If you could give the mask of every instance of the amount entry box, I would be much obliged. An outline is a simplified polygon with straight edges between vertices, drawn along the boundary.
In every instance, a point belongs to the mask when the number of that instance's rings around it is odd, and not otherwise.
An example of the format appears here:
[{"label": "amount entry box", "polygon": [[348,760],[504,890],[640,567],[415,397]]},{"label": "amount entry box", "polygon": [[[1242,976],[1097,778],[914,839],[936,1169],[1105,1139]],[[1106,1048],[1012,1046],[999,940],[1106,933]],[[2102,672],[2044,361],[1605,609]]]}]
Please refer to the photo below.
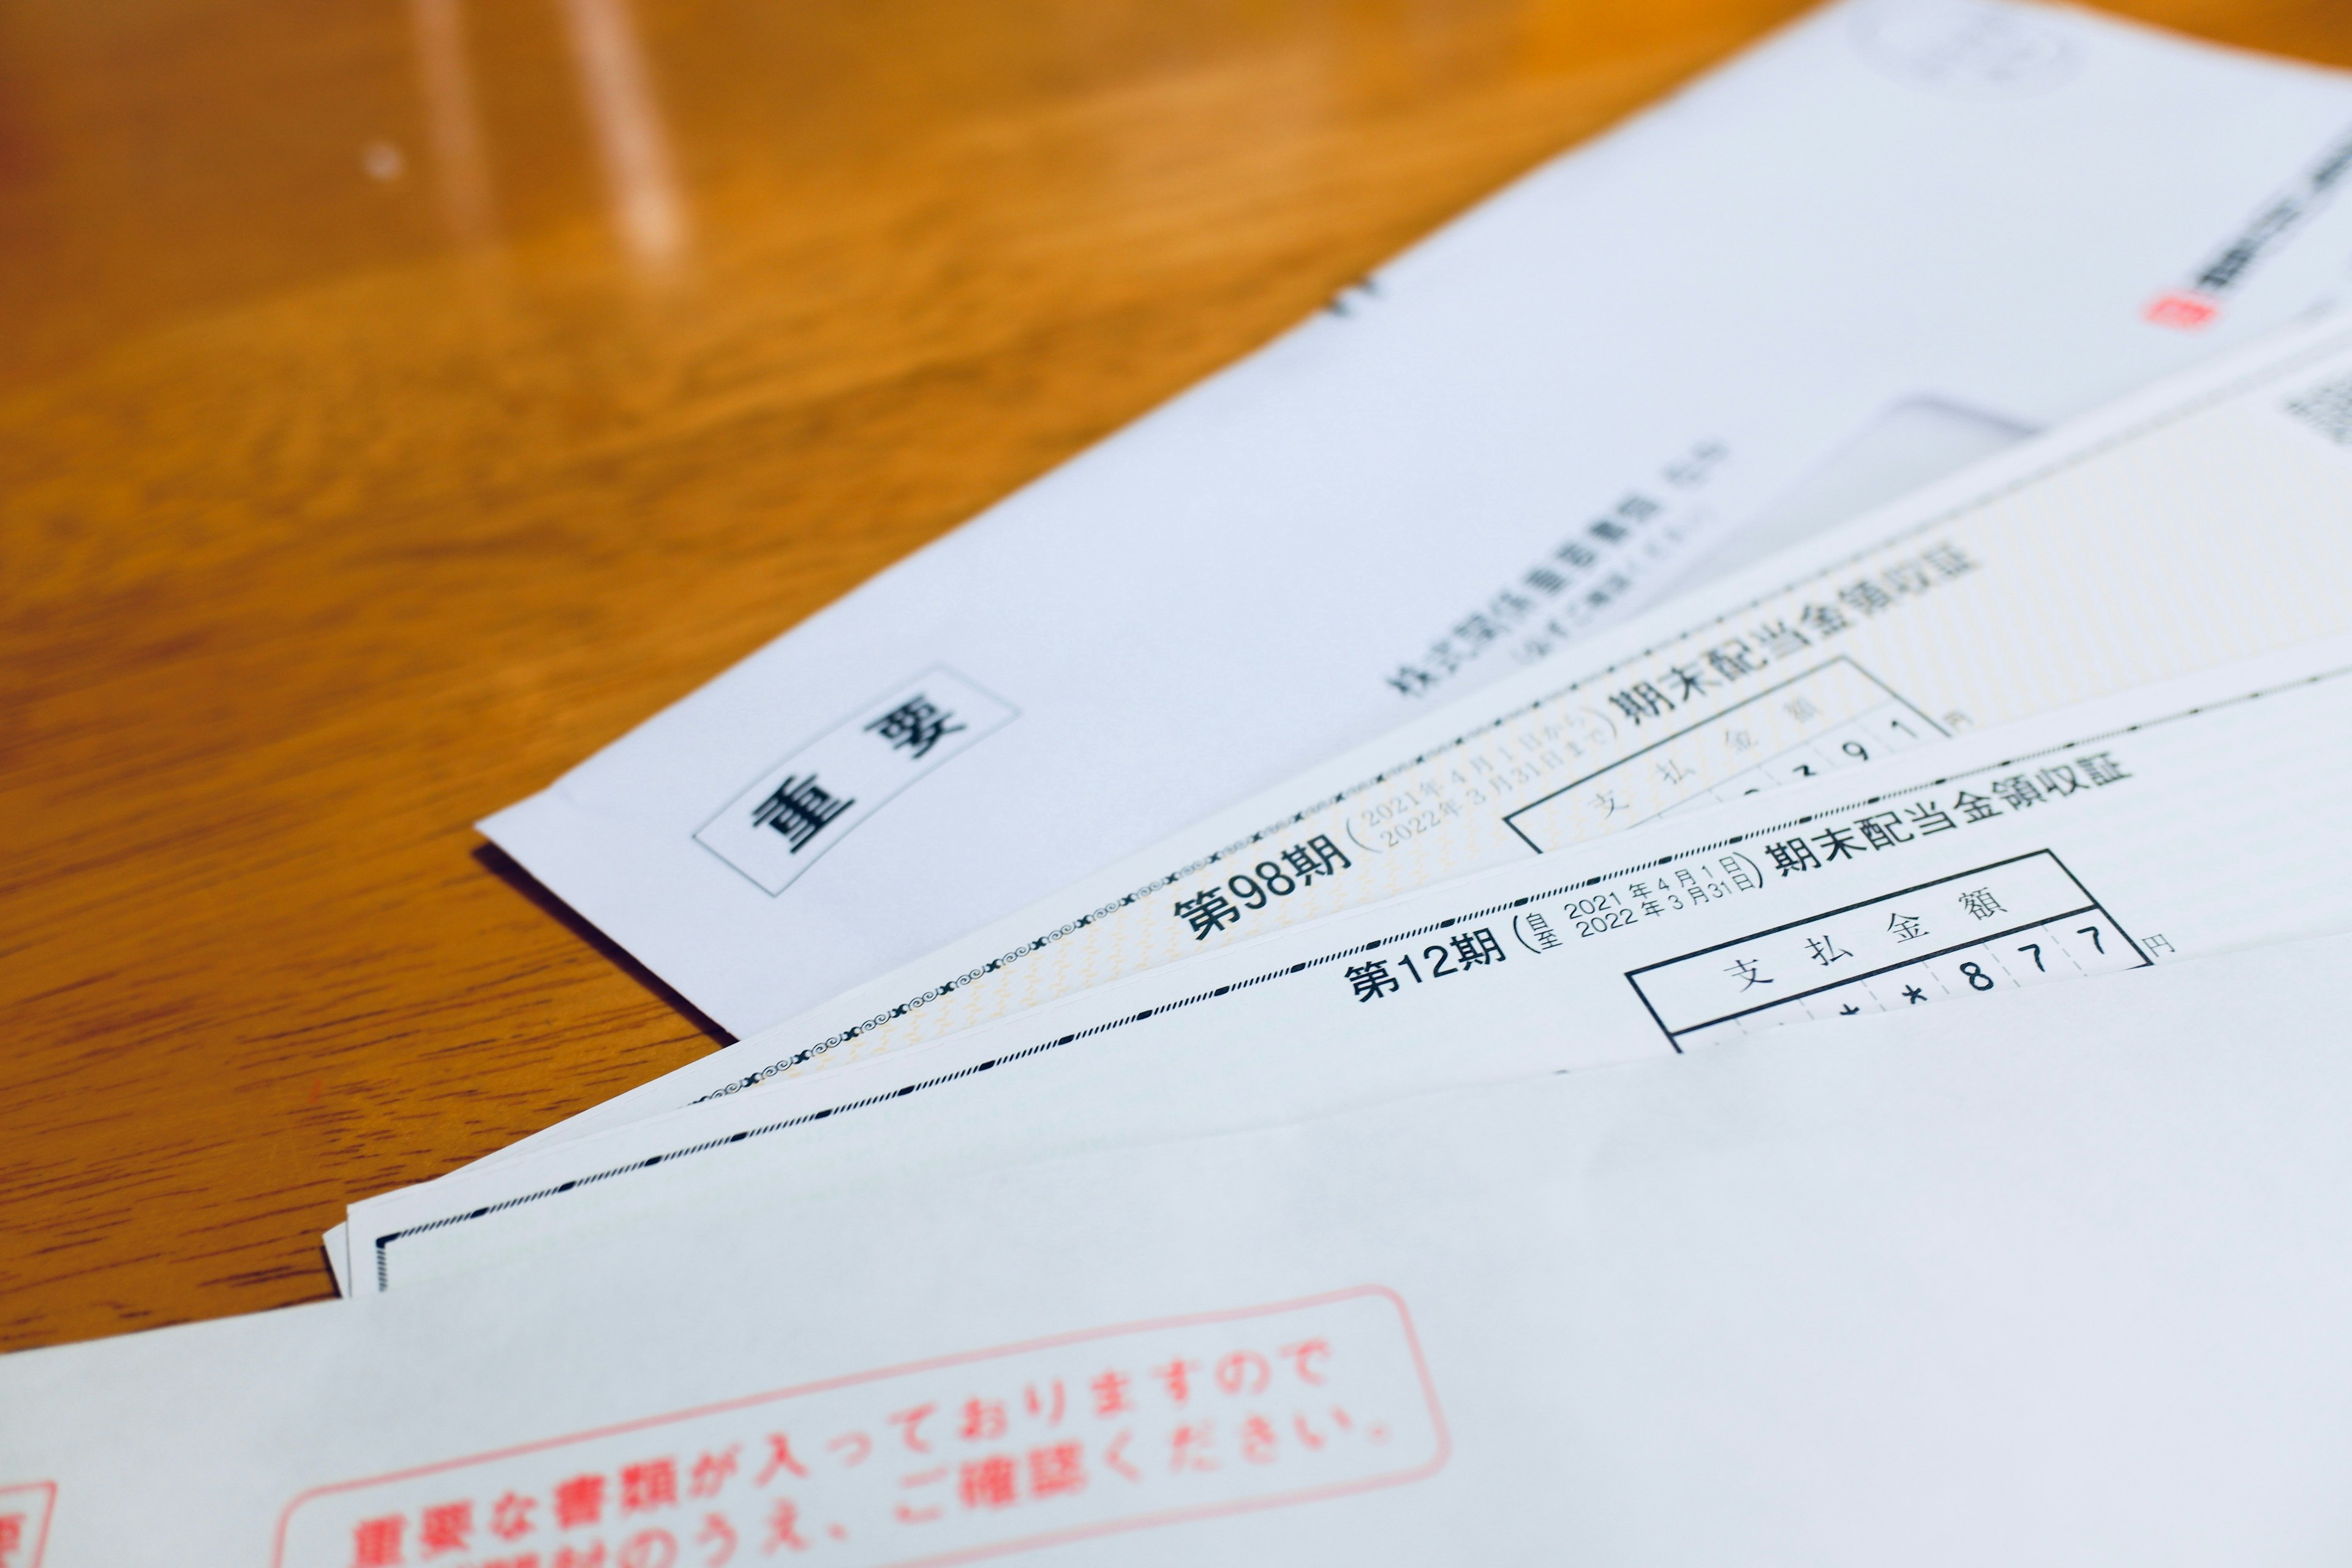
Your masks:
[{"label": "amount entry box", "polygon": [[1503,821],[1535,851],[1549,852],[1679,809],[1738,799],[1783,784],[1800,783],[1864,763],[1945,734],[1946,731],[1851,659],[1843,656],[1673,731],[1604,768],[1584,775],[1507,814]]},{"label": "amount entry box", "polygon": [[2129,935],[2052,852],[2042,850],[1926,882],[1631,971],[1626,976],[1677,1051],[1695,1039],[1752,1032],[1787,1023],[1904,1007],[1924,1002],[2145,965],[2150,962]]}]

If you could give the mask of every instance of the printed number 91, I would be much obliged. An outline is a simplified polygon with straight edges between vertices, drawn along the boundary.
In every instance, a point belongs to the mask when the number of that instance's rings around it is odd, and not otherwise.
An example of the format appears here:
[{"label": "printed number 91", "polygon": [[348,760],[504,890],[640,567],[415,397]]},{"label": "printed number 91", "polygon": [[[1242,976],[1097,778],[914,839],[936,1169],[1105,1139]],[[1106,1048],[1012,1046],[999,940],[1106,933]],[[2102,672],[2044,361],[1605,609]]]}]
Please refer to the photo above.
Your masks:
[{"label": "printed number 91", "polygon": [[1264,909],[1268,901],[1268,891],[1276,896],[1286,896],[1295,890],[1297,884],[1275,861],[1260,862],[1255,868],[1255,876],[1237,875],[1229,879],[1228,889],[1251,910]]}]

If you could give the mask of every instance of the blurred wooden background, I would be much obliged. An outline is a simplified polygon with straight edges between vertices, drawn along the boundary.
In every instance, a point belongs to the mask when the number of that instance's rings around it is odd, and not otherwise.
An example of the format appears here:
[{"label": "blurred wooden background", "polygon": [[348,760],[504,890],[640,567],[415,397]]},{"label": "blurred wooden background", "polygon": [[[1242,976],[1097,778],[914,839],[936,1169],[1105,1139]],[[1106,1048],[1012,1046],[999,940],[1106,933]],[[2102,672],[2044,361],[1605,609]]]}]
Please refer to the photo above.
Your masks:
[{"label": "blurred wooden background", "polygon": [[[26,0],[0,15],[0,1348],[32,1346],[329,1294],[318,1235],[353,1196],[430,1176],[713,1047],[719,1037],[480,843],[468,823],[531,790],[880,567],[1315,308],[1336,288],[1464,206],[1793,15],[1794,0],[150,0],[100,5]],[[2352,67],[2352,7],[2338,0],[2129,0],[2124,12],[2210,37]]]}]

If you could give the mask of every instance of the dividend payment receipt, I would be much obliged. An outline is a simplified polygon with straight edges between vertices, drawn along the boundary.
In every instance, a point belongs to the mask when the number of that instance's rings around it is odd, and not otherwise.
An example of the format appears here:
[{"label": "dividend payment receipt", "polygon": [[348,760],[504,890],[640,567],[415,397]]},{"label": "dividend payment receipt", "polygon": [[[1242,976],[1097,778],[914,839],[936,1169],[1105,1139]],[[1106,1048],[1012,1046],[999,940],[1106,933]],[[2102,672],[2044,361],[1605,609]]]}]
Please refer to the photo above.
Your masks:
[{"label": "dividend payment receipt", "polygon": [[[2352,154],[2352,86],[2340,75],[2210,49],[2073,11],[1945,0],[1874,0],[1823,10],[1611,135],[1534,174],[1345,293],[1328,310],[870,583],[483,828],[530,872],[728,1028],[744,1036],[801,1013],[1638,608],[1706,552],[1852,510],[2287,321],[2339,286],[2352,245],[2352,205],[2332,201]],[[1312,836],[1270,847],[1272,899],[1297,877],[1279,855]]]},{"label": "dividend payment receipt", "polygon": [[2352,841],[2308,830],[2331,814],[2352,749],[2352,638],[2336,638],[2082,706],[1792,790],[1667,821],[1571,852],[1502,867],[1097,989],[918,1048],[495,1160],[351,1209],[361,1294],[579,1245],[588,1237],[688,1213],[734,1211],[762,1194],[847,1194],[888,1173],[918,1169],[951,1184],[1025,1159],[1227,1131],[1433,1089],[1698,1052],[1800,1023],[1974,1005],[2005,993],[2352,927]]},{"label": "dividend payment receipt", "polygon": [[1024,913],[782,1028],[691,1065],[516,1146],[574,1135],[793,1071],[916,1045],[1087,987],[1495,864],[1560,848],[1672,812],[1799,782],[1969,731],[2352,626],[2352,325],[2314,326],[2138,396],[1625,628],[1572,663],[1535,668],[1235,808]]}]

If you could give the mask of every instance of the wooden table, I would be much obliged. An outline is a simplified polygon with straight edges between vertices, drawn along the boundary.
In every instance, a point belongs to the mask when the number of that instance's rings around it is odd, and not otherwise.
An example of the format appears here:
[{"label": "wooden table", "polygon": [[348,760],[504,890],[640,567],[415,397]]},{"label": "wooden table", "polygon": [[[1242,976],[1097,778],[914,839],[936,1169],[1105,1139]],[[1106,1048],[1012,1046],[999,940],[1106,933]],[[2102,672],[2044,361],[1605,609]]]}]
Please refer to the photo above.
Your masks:
[{"label": "wooden table", "polygon": [[[331,1290],[317,1237],[352,1197],[431,1176],[710,1049],[725,1037],[480,841],[469,823],[533,789],[877,569],[1304,314],[1405,241],[1793,14],[1792,0],[1272,4],[1265,0],[151,0],[134,5],[16,5],[0,20],[0,821],[6,825],[0,883],[0,1347],[28,1346],[317,1298]],[[2133,0],[2126,10],[2210,37],[2352,66],[2352,8],[2336,0]]]}]

